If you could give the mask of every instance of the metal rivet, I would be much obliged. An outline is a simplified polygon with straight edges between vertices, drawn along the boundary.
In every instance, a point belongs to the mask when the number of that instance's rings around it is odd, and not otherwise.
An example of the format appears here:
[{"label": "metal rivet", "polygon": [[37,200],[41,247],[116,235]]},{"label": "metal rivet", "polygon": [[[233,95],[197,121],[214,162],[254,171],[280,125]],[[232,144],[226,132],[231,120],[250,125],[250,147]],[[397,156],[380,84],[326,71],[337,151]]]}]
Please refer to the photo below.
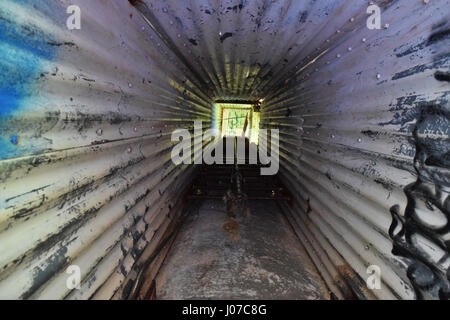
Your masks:
[{"label": "metal rivet", "polygon": [[127,150],[128,153],[131,153],[132,152],[132,148],[130,147],[128,147]]},{"label": "metal rivet", "polygon": [[386,29],[388,29],[390,25],[387,23],[384,25],[385,30]]},{"label": "metal rivet", "polygon": [[169,23],[171,25],[175,24],[174,23],[173,20],[170,20]]},{"label": "metal rivet", "polygon": [[401,151],[404,153],[406,153],[407,149],[407,146],[403,144],[402,146],[401,144]]},{"label": "metal rivet", "polygon": [[139,131],[138,130],[137,127],[134,127],[133,130],[135,132]]},{"label": "metal rivet", "polygon": [[141,29],[143,32],[145,30],[145,26],[142,26]]},{"label": "metal rivet", "polygon": [[349,46],[348,51],[352,51],[352,47],[350,47]]},{"label": "metal rivet", "polygon": [[131,88],[132,86],[132,84],[130,83],[128,83],[128,87]]},{"label": "metal rivet", "polygon": [[162,10],[165,14],[166,13],[168,12],[168,9],[165,7],[163,7]]},{"label": "metal rivet", "polygon": [[340,33],[340,30],[337,30],[336,33]]},{"label": "metal rivet", "polygon": [[377,74],[376,77],[377,79],[381,79],[381,74]]},{"label": "metal rivet", "polygon": [[335,135],[333,133],[331,136],[332,139],[335,139]]},{"label": "metal rivet", "polygon": [[336,57],[339,58],[342,56],[339,54],[337,54]]},{"label": "metal rivet", "polygon": [[366,38],[363,38],[362,41],[364,43],[367,41]]},{"label": "metal rivet", "polygon": [[103,129],[100,128],[96,130],[96,134],[99,136],[101,136],[103,133]]},{"label": "metal rivet", "polygon": [[361,143],[363,141],[361,140],[363,139],[359,138],[357,139],[358,143]]},{"label": "metal rivet", "polygon": [[352,18],[354,17],[350,18],[350,22],[354,22],[354,18]]}]

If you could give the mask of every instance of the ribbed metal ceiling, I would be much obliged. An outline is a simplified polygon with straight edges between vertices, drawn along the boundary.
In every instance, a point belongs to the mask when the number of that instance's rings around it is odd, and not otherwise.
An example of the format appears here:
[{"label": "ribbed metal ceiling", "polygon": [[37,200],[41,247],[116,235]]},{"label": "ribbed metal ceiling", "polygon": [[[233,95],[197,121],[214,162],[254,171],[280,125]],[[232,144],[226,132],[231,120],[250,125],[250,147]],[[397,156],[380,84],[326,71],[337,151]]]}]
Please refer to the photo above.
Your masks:
[{"label": "ribbed metal ceiling", "polygon": [[[368,1],[345,0],[298,1],[294,0],[215,0],[65,1],[1,0],[0,5],[0,160],[0,298],[123,298],[124,285],[136,277],[177,215],[166,214],[180,207],[181,195],[193,177],[194,166],[175,166],[170,159],[172,131],[177,128],[192,128],[194,120],[204,121],[204,130],[211,125],[213,100],[263,100],[261,127],[280,129],[280,174],[296,199],[292,205],[280,204],[331,291],[339,298],[351,297],[392,299],[444,298],[449,296],[449,146],[449,0],[394,0],[372,1],[382,9],[382,29],[370,30],[366,27]],[[68,265],[79,265],[82,270],[81,290],[69,290],[65,284]],[[67,8],[72,3],[81,7],[82,30],[67,30]],[[380,266],[382,283],[380,290],[369,290],[366,285],[368,266]]]}]

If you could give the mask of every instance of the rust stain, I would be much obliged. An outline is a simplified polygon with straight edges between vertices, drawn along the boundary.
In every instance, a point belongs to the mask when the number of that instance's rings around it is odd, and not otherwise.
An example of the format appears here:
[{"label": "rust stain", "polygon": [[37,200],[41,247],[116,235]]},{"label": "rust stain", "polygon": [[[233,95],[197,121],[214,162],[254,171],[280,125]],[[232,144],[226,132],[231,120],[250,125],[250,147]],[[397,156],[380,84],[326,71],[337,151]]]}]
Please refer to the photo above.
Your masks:
[{"label": "rust stain", "polygon": [[230,239],[234,242],[238,240],[239,238],[239,223],[235,220],[233,218],[229,218],[223,225],[223,229],[227,232],[230,233]]}]

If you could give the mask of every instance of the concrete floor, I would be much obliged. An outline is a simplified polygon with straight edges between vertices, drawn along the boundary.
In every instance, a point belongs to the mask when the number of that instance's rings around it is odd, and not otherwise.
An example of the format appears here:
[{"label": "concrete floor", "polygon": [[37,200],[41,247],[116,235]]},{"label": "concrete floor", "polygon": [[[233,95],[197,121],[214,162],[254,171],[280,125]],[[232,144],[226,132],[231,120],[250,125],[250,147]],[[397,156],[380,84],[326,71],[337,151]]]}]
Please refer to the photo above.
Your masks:
[{"label": "concrete floor", "polygon": [[[228,220],[223,202],[218,200],[207,200],[201,205],[199,210],[188,217],[172,247],[156,279],[158,299],[329,299],[327,292],[312,263],[288,224],[280,214],[277,205],[271,201],[249,201],[250,214],[237,217],[239,231],[230,233],[224,230],[224,225]],[[233,234],[237,240],[232,240]]]}]

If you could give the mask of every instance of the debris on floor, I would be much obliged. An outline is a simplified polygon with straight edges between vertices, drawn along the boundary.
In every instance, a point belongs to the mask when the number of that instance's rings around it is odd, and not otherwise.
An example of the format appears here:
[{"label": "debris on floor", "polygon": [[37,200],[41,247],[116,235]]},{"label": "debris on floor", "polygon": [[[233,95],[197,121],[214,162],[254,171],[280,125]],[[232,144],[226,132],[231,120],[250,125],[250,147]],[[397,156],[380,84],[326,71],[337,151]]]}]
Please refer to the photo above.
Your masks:
[{"label": "debris on floor", "polygon": [[191,214],[182,227],[157,277],[157,299],[274,299],[329,299],[328,293],[315,268],[290,227],[281,214],[276,202],[250,200],[247,205],[253,214],[238,215],[235,219],[228,217],[224,203],[219,200],[206,200],[200,206],[198,211]]}]

